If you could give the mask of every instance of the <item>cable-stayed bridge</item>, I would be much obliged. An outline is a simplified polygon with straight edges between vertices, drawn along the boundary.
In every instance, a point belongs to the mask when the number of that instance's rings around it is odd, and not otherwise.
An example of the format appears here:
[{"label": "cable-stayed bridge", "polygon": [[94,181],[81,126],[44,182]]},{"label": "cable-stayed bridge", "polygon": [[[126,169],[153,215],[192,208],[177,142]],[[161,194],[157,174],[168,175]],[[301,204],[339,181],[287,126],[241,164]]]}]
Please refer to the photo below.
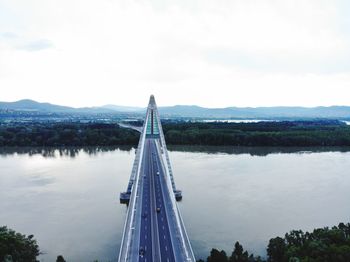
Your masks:
[{"label": "cable-stayed bridge", "polygon": [[145,119],[141,134],[131,175],[126,192],[120,194],[120,202],[129,204],[124,228],[123,237],[118,260],[120,262],[130,261],[159,262],[170,262],[174,261],[179,262],[195,262],[195,258],[191,246],[181,215],[176,202],[182,198],[182,193],[176,188],[160,120],[154,96],[151,96],[149,102]]}]

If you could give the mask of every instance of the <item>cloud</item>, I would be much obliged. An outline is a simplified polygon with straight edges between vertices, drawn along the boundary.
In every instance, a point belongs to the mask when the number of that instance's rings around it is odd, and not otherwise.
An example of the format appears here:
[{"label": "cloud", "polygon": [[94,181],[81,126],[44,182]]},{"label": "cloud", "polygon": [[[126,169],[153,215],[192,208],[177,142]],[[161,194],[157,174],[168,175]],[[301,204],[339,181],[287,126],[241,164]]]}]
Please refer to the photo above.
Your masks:
[{"label": "cloud", "polygon": [[[270,1],[204,1],[195,8],[175,9],[167,8],[167,17],[162,22],[170,28],[169,34],[165,33],[169,38],[167,45],[174,46],[172,42],[181,43],[180,47],[186,45],[192,47],[194,54],[199,51],[200,57],[208,63],[221,65],[223,67],[236,67],[248,70],[267,72],[271,71],[297,73],[333,73],[349,71],[350,67],[349,34],[341,31],[340,21],[344,21],[339,13],[341,6],[338,2],[322,1]],[[183,50],[175,47],[172,53],[177,54]]]},{"label": "cloud", "polygon": [[5,32],[0,35],[2,38],[9,39],[13,39],[18,38],[18,35],[12,32]]},{"label": "cloud", "polygon": [[263,72],[287,72],[291,74],[313,73],[314,74],[328,74],[346,72],[350,72],[350,55],[347,51],[340,55],[330,56],[332,57],[317,56],[298,54],[291,55],[283,52],[279,53],[252,53],[231,49],[217,48],[219,49],[212,48],[214,49],[208,49],[203,52],[203,56],[209,63],[216,64],[226,67],[238,68]]},{"label": "cloud", "polygon": [[50,41],[46,39],[38,39],[40,40],[31,41],[26,43],[22,45],[17,46],[18,49],[20,49],[28,51],[38,51],[54,47],[53,43]]},{"label": "cloud", "polygon": [[350,21],[345,9],[346,1],[310,0],[216,0],[126,0],[114,1],[108,0],[92,1],[76,0],[66,1],[44,0],[29,1],[23,0],[0,0],[4,16],[0,16],[0,36],[0,86],[7,87],[2,99],[15,100],[25,97],[74,106],[85,106],[111,103],[144,106],[150,93],[155,93],[160,104],[199,104],[204,106],[311,105],[348,104],[350,100],[345,87],[350,86]]},{"label": "cloud", "polygon": [[28,37],[24,37],[12,32],[5,32],[0,34],[0,40],[5,43],[9,46],[15,49],[28,51],[32,52],[33,51],[38,51],[54,47],[53,43],[50,40],[46,39],[40,39],[34,40]]}]

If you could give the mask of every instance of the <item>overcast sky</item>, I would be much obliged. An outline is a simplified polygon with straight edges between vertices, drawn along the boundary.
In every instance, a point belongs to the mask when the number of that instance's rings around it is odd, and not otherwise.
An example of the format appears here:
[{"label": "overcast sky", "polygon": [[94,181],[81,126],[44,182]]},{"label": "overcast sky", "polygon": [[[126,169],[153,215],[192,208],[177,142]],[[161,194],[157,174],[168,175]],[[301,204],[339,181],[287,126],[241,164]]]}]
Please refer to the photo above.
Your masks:
[{"label": "overcast sky", "polygon": [[71,106],[96,106],[110,103],[119,105],[146,106],[150,94],[155,94],[158,105],[193,104],[209,107],[299,105],[303,106],[330,105],[350,105],[350,1],[323,0],[130,0],[0,0],[0,101],[12,101],[25,98]]}]

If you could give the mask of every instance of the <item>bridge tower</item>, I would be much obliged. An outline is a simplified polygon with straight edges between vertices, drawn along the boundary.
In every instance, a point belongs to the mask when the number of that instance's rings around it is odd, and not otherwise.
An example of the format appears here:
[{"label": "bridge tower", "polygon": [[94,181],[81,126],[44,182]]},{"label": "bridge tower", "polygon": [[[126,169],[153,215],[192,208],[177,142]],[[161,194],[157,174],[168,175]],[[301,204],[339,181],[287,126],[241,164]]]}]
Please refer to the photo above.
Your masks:
[{"label": "bridge tower", "polygon": [[131,190],[136,176],[137,170],[140,160],[140,149],[144,141],[143,137],[145,132],[145,137],[150,138],[150,137],[157,138],[158,137],[162,152],[165,156],[167,168],[171,181],[174,194],[177,202],[182,200],[182,191],[177,189],[175,183],[172,169],[168,152],[166,145],[164,134],[162,129],[161,124],[160,118],[155,100],[154,95],[151,95],[150,97],[145,120],[143,125],[141,134],[136,152],[136,156],[134,162],[131,174],[127,188],[125,192],[120,193],[120,202],[124,204],[128,204],[130,200]]}]

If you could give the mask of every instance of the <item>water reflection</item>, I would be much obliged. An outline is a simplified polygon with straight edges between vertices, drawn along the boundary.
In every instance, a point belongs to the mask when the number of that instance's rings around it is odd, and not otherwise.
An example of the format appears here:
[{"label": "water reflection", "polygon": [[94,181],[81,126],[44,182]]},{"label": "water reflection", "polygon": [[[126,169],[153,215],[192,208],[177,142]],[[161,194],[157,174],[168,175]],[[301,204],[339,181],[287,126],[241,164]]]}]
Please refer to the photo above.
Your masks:
[{"label": "water reflection", "polygon": [[167,147],[169,151],[189,152],[196,153],[201,153],[214,154],[218,153],[231,154],[239,155],[237,154],[248,154],[252,156],[266,156],[270,154],[278,154],[301,153],[310,153],[333,152],[350,152],[350,147],[248,147],[226,146],[199,146],[177,145],[171,145]]},{"label": "water reflection", "polygon": [[103,146],[105,147],[4,147],[0,148],[0,156],[4,156],[16,154],[26,154],[30,156],[36,155],[40,155],[46,158],[69,157],[73,158],[78,156],[82,152],[86,153],[90,155],[95,155],[102,152],[106,152],[118,150],[123,151],[129,151],[134,148],[131,146],[114,146],[109,147]]},{"label": "water reflection", "polygon": [[[252,156],[266,156],[270,154],[308,153],[333,152],[350,152],[350,147],[248,147],[226,146],[205,146],[173,145],[169,145],[167,150],[171,151],[201,153],[214,154],[219,153],[239,155],[240,154],[248,154]],[[89,155],[95,155],[102,152],[106,152],[118,150],[123,151],[130,151],[135,148],[132,146],[112,146],[110,147],[105,146],[101,147],[4,147],[0,148],[0,156],[4,156],[16,154],[26,154],[30,156],[36,155],[40,155],[46,158],[67,157],[75,158],[76,157],[83,152]]]}]

